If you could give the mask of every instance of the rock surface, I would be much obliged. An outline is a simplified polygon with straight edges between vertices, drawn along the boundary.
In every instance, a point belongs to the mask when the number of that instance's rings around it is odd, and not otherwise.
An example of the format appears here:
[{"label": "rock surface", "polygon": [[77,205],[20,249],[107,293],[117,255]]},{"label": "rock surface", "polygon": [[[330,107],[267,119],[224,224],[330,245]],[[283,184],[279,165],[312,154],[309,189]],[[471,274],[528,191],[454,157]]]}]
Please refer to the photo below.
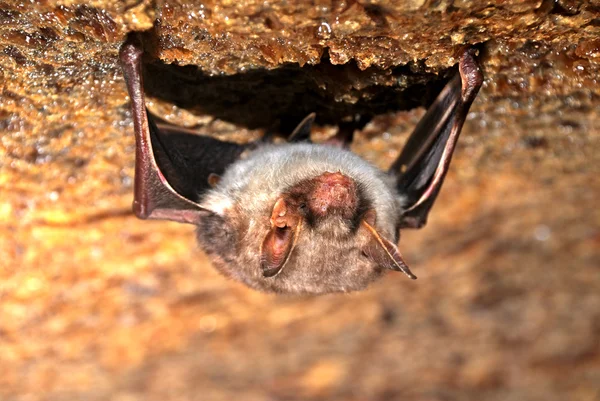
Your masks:
[{"label": "rock surface", "polygon": [[[0,367],[1,400],[164,400],[295,399],[310,400],[600,400],[600,90],[600,2],[569,0],[501,0],[313,1],[91,1],[0,2]],[[401,247],[419,281],[392,273],[363,293],[317,297],[282,297],[253,292],[218,275],[194,244],[192,228],[169,223],[139,221],[132,216],[133,136],[125,88],[116,57],[121,42],[130,31],[142,31],[148,56],[147,81],[152,110],[164,119],[232,140],[249,140],[272,128],[286,133],[310,110],[320,114],[318,134],[327,135],[357,114],[362,116],[353,150],[382,167],[390,164],[423,111],[411,108],[426,103],[452,69],[463,46],[477,44],[486,80],[467,122],[446,183],[426,229],[404,232]]]}]

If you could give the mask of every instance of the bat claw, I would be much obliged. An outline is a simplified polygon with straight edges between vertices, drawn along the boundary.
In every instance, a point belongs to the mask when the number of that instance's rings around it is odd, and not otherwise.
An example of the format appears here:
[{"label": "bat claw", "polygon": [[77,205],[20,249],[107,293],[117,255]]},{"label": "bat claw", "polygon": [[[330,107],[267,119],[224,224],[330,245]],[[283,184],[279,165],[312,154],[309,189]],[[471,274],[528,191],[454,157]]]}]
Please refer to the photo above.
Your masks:
[{"label": "bat claw", "polygon": [[459,68],[462,84],[461,96],[462,100],[465,104],[470,104],[474,99],[479,89],[483,82],[483,76],[477,63],[474,57],[475,55],[475,48],[470,48],[463,53],[459,63]]},{"label": "bat claw", "polygon": [[120,60],[123,65],[129,65],[129,66],[138,64],[143,54],[143,50],[140,43],[139,39],[135,36],[129,36],[125,42],[124,42],[119,51],[119,56]]}]

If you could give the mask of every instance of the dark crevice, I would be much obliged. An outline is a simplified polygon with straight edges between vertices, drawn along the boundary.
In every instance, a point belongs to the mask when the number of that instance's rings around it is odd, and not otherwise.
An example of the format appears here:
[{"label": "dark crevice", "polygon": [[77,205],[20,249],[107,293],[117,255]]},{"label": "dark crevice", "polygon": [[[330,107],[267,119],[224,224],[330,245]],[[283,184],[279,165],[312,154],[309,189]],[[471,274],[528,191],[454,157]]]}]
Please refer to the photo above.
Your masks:
[{"label": "dark crevice", "polygon": [[550,12],[552,14],[556,14],[564,16],[570,16],[575,15],[579,13],[579,8],[580,4],[576,1],[568,1],[554,0],[553,6]]},{"label": "dark crevice", "polygon": [[423,73],[424,67],[419,64],[400,66],[387,70],[372,67],[361,71],[353,60],[345,65],[332,65],[326,52],[318,65],[301,67],[296,64],[285,64],[274,70],[260,69],[245,73],[226,76],[207,76],[194,66],[181,66],[165,64],[155,60],[146,60],[144,75],[145,90],[148,95],[171,103],[200,115],[207,115],[251,129],[267,129],[277,125],[281,134],[289,134],[302,119],[311,112],[317,112],[316,123],[338,125],[345,122],[357,121],[360,128],[376,115],[401,110],[406,110],[429,105],[455,70],[451,69],[441,74]]}]

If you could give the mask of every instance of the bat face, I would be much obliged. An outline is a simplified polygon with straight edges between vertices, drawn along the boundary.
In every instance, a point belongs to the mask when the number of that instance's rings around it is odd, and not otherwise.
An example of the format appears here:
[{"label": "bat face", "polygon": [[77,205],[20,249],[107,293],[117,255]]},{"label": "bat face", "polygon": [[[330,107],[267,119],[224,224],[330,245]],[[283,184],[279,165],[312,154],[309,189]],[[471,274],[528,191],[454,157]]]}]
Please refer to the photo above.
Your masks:
[{"label": "bat face", "polygon": [[[287,144],[278,146],[267,146],[254,152],[247,159],[238,161],[227,170],[217,186],[203,197],[201,206],[212,212],[198,224],[198,241],[213,259],[218,269],[228,276],[241,281],[254,288],[266,291],[316,293],[359,290],[364,288],[383,273],[384,267],[371,256],[379,248],[376,238],[366,226],[367,222],[382,236],[395,243],[401,205],[395,192],[393,179],[352,153],[343,149],[325,145],[303,144]],[[229,235],[215,239],[223,230],[224,225]]]},{"label": "bat face", "polygon": [[[282,145],[252,144],[245,146],[196,135],[172,126],[158,127],[145,109],[141,69],[142,49],[132,36],[121,48],[120,57],[132,105],[136,143],[136,166],[133,210],[139,218],[164,219],[197,225],[198,242],[223,274],[258,290],[285,293],[324,293],[360,290],[388,270],[399,271],[414,279],[397,246],[400,228],[419,228],[423,226],[444,180],[463,123],[483,79],[472,50],[465,51],[459,62],[459,72],[445,87],[412,133],[400,155],[386,173],[339,146],[310,144],[310,128],[315,114],[309,115],[289,137],[290,143]],[[338,134],[332,144],[341,142]]]}]

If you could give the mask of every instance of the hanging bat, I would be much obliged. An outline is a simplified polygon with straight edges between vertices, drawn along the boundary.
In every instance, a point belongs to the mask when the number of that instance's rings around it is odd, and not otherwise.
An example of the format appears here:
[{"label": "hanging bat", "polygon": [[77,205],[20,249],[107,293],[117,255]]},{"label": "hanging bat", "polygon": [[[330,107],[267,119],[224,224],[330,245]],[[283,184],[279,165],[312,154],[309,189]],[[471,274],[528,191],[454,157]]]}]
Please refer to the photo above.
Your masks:
[{"label": "hanging bat", "polygon": [[146,110],[141,71],[142,47],[132,38],[121,47],[120,58],[131,102],[136,142],[136,156],[133,211],[140,219],[163,219],[196,225],[198,242],[220,272],[255,289],[283,293],[310,293],[317,294],[361,290],[388,270],[399,271],[416,280],[397,247],[400,228],[422,228],[443,183],[464,121],[483,79],[472,50],[466,50],[459,60],[459,72],[443,89],[416,127],[400,155],[387,172],[383,172],[342,146],[310,143],[310,134],[314,113],[307,117],[290,136],[288,143],[277,145],[259,142],[243,145],[194,134],[172,126],[158,126]]}]

